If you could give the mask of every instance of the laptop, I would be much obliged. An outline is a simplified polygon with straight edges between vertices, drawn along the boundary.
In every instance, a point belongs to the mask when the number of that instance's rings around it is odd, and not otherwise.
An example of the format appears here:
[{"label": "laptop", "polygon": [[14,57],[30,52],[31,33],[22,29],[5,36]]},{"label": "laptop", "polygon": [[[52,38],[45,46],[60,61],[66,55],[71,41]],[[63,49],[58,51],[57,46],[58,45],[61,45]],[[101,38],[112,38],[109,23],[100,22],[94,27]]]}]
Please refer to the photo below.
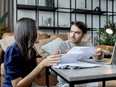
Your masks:
[{"label": "laptop", "polygon": [[115,64],[116,66],[116,41],[113,48],[113,50],[112,55],[110,61],[107,63],[104,64]]},{"label": "laptop", "polygon": [[110,60],[107,60],[110,62],[107,62],[103,61],[103,64],[110,65],[111,65],[115,64],[116,66],[116,41],[113,48],[113,50],[112,55]]},{"label": "laptop", "polygon": [[[79,63],[79,60],[78,63],[75,64],[75,63],[74,64],[73,63],[72,64],[71,63],[68,64],[68,68],[69,66],[78,66],[78,67],[82,67],[82,68],[90,68],[90,67],[96,67],[100,65],[97,65],[98,63],[100,63],[100,62],[95,62],[95,59],[85,60],[85,61],[81,61],[81,63]],[[111,58],[109,62],[104,62],[103,64],[106,64],[106,65],[112,65],[115,64],[116,65],[116,41],[113,48],[113,52],[112,52],[112,55]],[[67,66],[67,64],[59,64],[60,65],[54,66],[54,68],[63,68],[64,69],[64,66]],[[96,65],[91,65],[91,64],[95,63]],[[89,63],[84,63],[84,62],[89,62]],[[80,64],[80,65],[79,65]],[[88,65],[88,66],[87,66]]]},{"label": "laptop", "polygon": [[[113,48],[113,50],[112,55],[110,60],[107,60],[110,62],[105,62],[102,64],[110,65],[115,64],[116,66],[116,41]],[[87,60],[82,60],[85,62],[94,63],[98,63],[99,64],[101,62],[96,62],[96,58],[94,58]]]}]

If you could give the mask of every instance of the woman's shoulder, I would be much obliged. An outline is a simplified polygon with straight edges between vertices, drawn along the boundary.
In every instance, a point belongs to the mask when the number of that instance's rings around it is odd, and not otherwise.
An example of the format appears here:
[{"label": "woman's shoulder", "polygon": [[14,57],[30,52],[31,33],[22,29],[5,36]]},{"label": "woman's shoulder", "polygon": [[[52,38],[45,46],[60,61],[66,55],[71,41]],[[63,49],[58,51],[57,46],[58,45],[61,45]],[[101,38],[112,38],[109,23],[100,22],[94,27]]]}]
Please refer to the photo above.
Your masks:
[{"label": "woman's shoulder", "polygon": [[17,50],[15,49],[19,46],[15,43],[7,47],[6,52],[9,50]]},{"label": "woman's shoulder", "polygon": [[6,64],[11,62],[12,61],[18,61],[16,62],[20,61],[20,57],[22,57],[20,53],[19,49],[17,49],[18,47],[16,43],[13,44],[8,47],[7,48],[5,52],[4,59],[4,61]]},{"label": "woman's shoulder", "polygon": [[20,50],[19,52],[18,45],[15,43],[13,44],[8,47],[7,48],[5,52],[5,55],[12,55],[10,54],[14,55],[15,54],[20,55]]}]

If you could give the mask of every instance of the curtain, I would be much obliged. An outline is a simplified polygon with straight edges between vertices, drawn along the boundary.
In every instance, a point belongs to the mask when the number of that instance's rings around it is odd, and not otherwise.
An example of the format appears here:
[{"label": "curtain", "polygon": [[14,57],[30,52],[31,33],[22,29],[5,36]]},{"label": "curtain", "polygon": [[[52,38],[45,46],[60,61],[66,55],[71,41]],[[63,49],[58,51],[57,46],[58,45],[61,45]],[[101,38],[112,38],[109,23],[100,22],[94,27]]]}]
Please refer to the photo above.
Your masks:
[{"label": "curtain", "polygon": [[8,12],[8,18],[7,18],[5,23],[5,27],[8,27],[8,30],[12,32],[13,31],[14,21],[13,23],[14,17],[13,19],[14,11],[14,7],[13,9],[14,5],[14,1],[13,3],[14,0],[0,0],[0,17],[7,12]]}]

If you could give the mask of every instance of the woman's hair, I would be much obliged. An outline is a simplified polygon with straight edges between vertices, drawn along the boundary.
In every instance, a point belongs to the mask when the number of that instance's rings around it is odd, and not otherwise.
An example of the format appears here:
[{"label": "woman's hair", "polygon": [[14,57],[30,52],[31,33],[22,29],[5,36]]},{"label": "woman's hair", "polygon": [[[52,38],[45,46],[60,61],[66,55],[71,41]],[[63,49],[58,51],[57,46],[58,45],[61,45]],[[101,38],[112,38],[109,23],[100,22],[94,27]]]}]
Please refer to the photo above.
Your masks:
[{"label": "woman's hair", "polygon": [[36,53],[33,47],[34,45],[34,43],[37,37],[37,33],[36,24],[35,20],[34,20],[30,18],[22,18],[18,20],[15,27],[14,32],[15,39],[18,46],[20,50],[23,57],[24,58],[27,60],[32,60],[30,59],[36,58]]},{"label": "woman's hair", "polygon": [[84,23],[80,21],[75,21],[77,22],[71,22],[71,25],[75,25],[80,29],[82,30],[83,34],[86,33],[87,33],[87,25]]}]

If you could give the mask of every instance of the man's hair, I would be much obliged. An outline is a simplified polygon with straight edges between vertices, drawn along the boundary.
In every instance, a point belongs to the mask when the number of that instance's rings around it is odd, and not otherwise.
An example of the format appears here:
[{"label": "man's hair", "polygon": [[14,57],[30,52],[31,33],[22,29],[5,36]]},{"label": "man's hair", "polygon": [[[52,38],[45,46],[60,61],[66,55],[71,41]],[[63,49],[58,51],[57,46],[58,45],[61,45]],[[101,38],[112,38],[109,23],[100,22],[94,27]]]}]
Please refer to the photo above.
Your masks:
[{"label": "man's hair", "polygon": [[78,28],[82,30],[83,34],[86,33],[87,33],[87,25],[84,23],[80,21],[74,21],[76,22],[71,22],[71,26],[74,25],[78,27]]}]

